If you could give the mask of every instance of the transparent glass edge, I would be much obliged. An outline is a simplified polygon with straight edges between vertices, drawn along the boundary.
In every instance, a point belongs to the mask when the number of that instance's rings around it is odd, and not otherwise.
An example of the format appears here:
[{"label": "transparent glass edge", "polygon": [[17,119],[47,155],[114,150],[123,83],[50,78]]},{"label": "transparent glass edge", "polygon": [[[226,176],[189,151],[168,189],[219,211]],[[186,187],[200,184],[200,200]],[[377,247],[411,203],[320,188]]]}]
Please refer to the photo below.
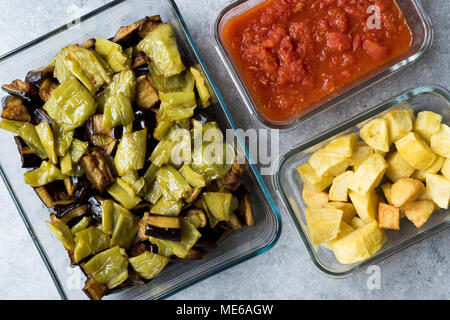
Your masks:
[{"label": "transparent glass edge", "polygon": [[289,214],[290,219],[294,224],[301,239],[311,258],[312,262],[321,273],[333,278],[344,278],[352,276],[364,270],[372,264],[380,262],[401,251],[449,227],[450,227],[450,221],[447,220],[445,224],[438,225],[423,233],[411,238],[400,244],[395,245],[382,253],[359,263],[352,268],[341,273],[331,271],[323,266],[317,258],[316,254],[305,234],[288,200],[281,183],[281,172],[285,163],[291,156],[308,149],[327,139],[336,135],[348,129],[353,126],[366,120],[402,102],[424,93],[432,93],[437,94],[450,103],[450,91],[443,86],[431,83],[426,83],[410,89],[406,90],[395,96],[362,112],[345,122],[337,125],[330,129],[317,135],[307,142],[293,148],[277,160],[276,172],[272,177],[272,182],[275,187],[276,193],[280,197],[282,205]]},{"label": "transparent glass edge", "polygon": [[387,69],[333,98],[307,113],[286,124],[276,124],[266,121],[259,113],[243,81],[226,51],[219,36],[219,28],[221,20],[228,11],[248,0],[237,0],[229,3],[220,11],[214,20],[211,32],[215,45],[220,57],[239,92],[247,108],[260,124],[268,128],[288,131],[296,128],[304,122],[312,119],[324,112],[344,102],[348,99],[369,88],[420,60],[428,50],[433,42],[434,34],[431,21],[420,0],[410,0],[417,9],[422,19],[426,33],[421,49],[414,54]]}]

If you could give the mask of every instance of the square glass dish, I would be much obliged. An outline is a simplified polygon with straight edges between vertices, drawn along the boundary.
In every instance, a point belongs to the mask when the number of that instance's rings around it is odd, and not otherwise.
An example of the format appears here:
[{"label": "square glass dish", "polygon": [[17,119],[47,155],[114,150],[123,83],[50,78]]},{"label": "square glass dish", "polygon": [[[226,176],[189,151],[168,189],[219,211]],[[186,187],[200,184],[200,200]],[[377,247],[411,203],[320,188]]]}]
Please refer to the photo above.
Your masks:
[{"label": "square glass dish", "polygon": [[431,217],[422,228],[418,229],[407,219],[402,219],[400,225],[400,231],[385,230],[388,240],[380,251],[370,258],[361,262],[348,265],[340,264],[334,256],[333,252],[317,245],[312,244],[306,223],[304,211],[306,207],[302,199],[303,183],[296,169],[309,160],[310,155],[334,139],[354,132],[359,134],[359,129],[373,118],[381,117],[391,109],[412,108],[416,114],[421,111],[428,110],[443,115],[442,123],[450,124],[450,92],[445,88],[434,85],[425,85],[407,91],[357,116],[343,124],[339,125],[301,145],[292,149],[279,160],[277,172],[273,177],[275,188],[297,229],[314,263],[322,272],[334,277],[346,277],[363,270],[370,265],[375,264],[393,254],[450,226],[450,210],[440,210],[433,213]]},{"label": "square glass dish", "polygon": [[[64,26],[26,45],[0,57],[0,83],[9,83],[15,79],[23,79],[29,70],[48,65],[58,51],[68,44],[81,43],[88,39],[99,36],[110,37],[122,26],[130,24],[147,16],[159,14],[164,21],[172,24],[175,30],[180,51],[187,59],[191,65],[196,65],[202,68],[210,84],[212,105],[210,107],[213,111],[221,128],[237,130],[234,123],[209,73],[196,48],[177,7],[173,0],[121,0],[112,2],[82,17],[80,22],[70,27]],[[220,243],[217,248],[200,260],[171,264],[157,277],[144,286],[128,288],[105,297],[105,299],[155,299],[167,296],[205,278],[270,249],[279,238],[281,227],[280,217],[272,199],[261,177],[252,161],[248,158],[243,182],[252,189],[251,195],[255,221],[255,226],[234,232]],[[27,186],[24,182],[23,174],[26,170],[20,169],[20,159],[12,135],[2,131],[0,135],[0,144],[2,148],[0,155],[0,173],[35,244],[52,277],[62,299],[88,299],[81,289],[84,285],[85,277],[79,268],[71,268],[67,253],[51,232],[44,222],[49,219],[49,213],[31,187]],[[247,156],[248,153],[238,135],[237,149]]]},{"label": "square glass dish", "polygon": [[285,120],[281,121],[273,121],[266,119],[258,110],[257,103],[252,96],[252,90],[246,84],[237,65],[233,62],[232,55],[224,40],[224,30],[227,23],[230,19],[243,13],[267,0],[236,0],[226,5],[220,12],[216,18],[211,31],[213,36],[216,48],[227,70],[231,76],[249,112],[256,121],[265,126],[276,129],[288,129],[298,126],[303,122],[316,116],[323,112],[332,108],[351,96],[365,89],[411,64],[421,58],[432,43],[432,28],[430,20],[424,11],[420,0],[407,0],[397,1],[398,6],[403,12],[412,33],[412,42],[410,47],[406,52],[371,71],[357,78],[346,85],[337,89],[319,100],[309,105],[304,111]]}]

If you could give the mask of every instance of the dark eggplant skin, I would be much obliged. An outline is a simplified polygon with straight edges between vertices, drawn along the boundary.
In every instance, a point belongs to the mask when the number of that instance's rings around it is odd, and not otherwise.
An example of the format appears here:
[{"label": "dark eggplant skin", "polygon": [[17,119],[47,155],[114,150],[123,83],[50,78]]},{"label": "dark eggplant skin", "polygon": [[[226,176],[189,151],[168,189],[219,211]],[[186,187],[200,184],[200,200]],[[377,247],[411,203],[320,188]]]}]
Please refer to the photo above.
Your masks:
[{"label": "dark eggplant skin", "polygon": [[64,185],[65,183],[67,193],[71,196],[73,196],[79,200],[83,200],[87,195],[90,190],[90,186],[85,176],[83,175],[84,176],[78,177],[73,176],[67,177],[64,181]]},{"label": "dark eggplant skin", "polygon": [[102,209],[100,199],[95,195],[91,196],[90,196],[87,201],[88,202],[90,206],[90,210],[94,218],[100,222],[102,221]]},{"label": "dark eggplant skin", "polygon": [[21,158],[22,168],[32,168],[39,167],[41,162],[42,162],[42,159],[35,154],[26,144],[23,140],[23,139],[18,136],[15,136],[14,139],[16,143],[17,147],[19,153]]},{"label": "dark eggplant skin", "polygon": [[214,243],[207,240],[203,240],[201,239],[195,243],[193,247],[194,248],[200,249],[206,251],[211,251],[217,248],[217,245]]},{"label": "dark eggplant skin", "polygon": [[[65,220],[69,220],[63,222],[67,222],[69,221],[73,218],[81,216],[88,212],[88,207],[85,203],[81,202],[76,202],[71,204],[65,205],[56,205],[49,208],[50,213],[55,215],[58,219]],[[75,209],[79,209],[79,213],[78,210],[76,215],[70,216],[72,212],[73,214]]]},{"label": "dark eggplant skin", "polygon": [[123,126],[118,126],[111,129],[104,130],[102,122],[103,120],[103,115],[99,114],[97,114],[88,119],[85,125],[86,129],[86,133],[88,136],[101,135],[107,135],[115,139],[119,139],[122,137],[123,131]]},{"label": "dark eggplant skin", "polygon": [[193,117],[193,119],[197,120],[198,121],[203,125],[207,123],[208,122],[212,122],[217,121],[217,120],[216,116],[206,109],[198,108],[197,109]]},{"label": "dark eggplant skin", "polygon": [[163,240],[176,241],[178,242],[181,241],[181,229],[175,228],[161,228],[153,226],[147,224],[146,229],[146,235]]},{"label": "dark eggplant skin", "polygon": [[49,66],[47,67],[29,71],[26,76],[25,78],[25,82],[29,84],[39,85],[44,80],[53,76],[54,68],[54,66]]},{"label": "dark eggplant skin", "polygon": [[144,38],[160,24],[162,23],[161,17],[158,15],[154,15],[156,16],[146,17],[140,25],[139,28],[138,33],[141,38]]},{"label": "dark eggplant skin", "polygon": [[35,86],[24,82],[20,80],[15,80],[11,83],[2,85],[3,90],[11,95],[21,98],[24,102],[29,104],[38,103],[43,104],[39,97],[39,95]]},{"label": "dark eggplant skin", "polygon": [[158,254],[158,249],[157,245],[153,244],[148,240],[135,244],[131,249],[130,252],[130,256],[133,257],[138,256],[147,251],[152,252],[150,253]]},{"label": "dark eggplant skin", "polygon": [[43,109],[42,108],[38,108],[33,111],[34,119],[36,123],[39,123],[45,121],[49,122],[49,124],[51,124],[53,123],[53,119],[51,119],[47,112]]}]

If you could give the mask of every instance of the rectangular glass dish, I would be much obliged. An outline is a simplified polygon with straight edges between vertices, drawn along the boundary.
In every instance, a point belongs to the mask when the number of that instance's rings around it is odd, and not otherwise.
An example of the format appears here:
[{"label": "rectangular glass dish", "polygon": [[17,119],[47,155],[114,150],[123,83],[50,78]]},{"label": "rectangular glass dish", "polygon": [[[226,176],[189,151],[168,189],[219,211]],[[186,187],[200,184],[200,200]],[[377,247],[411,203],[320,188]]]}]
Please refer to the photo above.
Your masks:
[{"label": "rectangular glass dish", "polygon": [[[306,207],[302,199],[302,193],[303,183],[296,168],[308,161],[312,153],[323,147],[331,141],[341,136],[355,132],[359,134],[359,129],[372,119],[381,117],[391,109],[411,107],[416,114],[421,111],[428,110],[443,115],[442,122],[448,125],[450,121],[450,92],[445,88],[435,85],[425,85],[407,91],[357,116],[343,124],[339,125],[301,145],[292,149],[280,159],[276,174],[273,178],[276,190],[296,227],[313,261],[317,268],[328,275],[335,277],[346,277],[363,270],[367,267],[378,262],[450,226],[450,209],[436,211],[421,229],[417,229],[408,219],[402,219],[400,225],[400,231],[385,230],[388,240],[380,251],[370,258],[361,262],[348,265],[340,264],[335,258],[333,252],[317,245],[313,245],[310,239],[304,213]],[[408,102],[406,106],[397,106],[403,102]]]},{"label": "rectangular glass dish", "polygon": [[266,120],[258,111],[257,105],[256,101],[252,98],[251,89],[247,87],[241,75],[231,57],[230,51],[227,47],[224,40],[224,27],[231,18],[237,16],[262,3],[267,0],[237,0],[226,5],[220,12],[216,18],[211,30],[215,45],[217,50],[226,68],[238,90],[249,112],[254,120],[267,127],[277,129],[287,129],[299,126],[303,122],[316,116],[323,112],[332,108],[351,96],[369,87],[400,70],[413,63],[423,56],[426,51],[431,45],[433,36],[431,23],[422,6],[420,0],[407,0],[397,1],[398,5],[403,12],[412,33],[412,41],[411,46],[408,51],[367,73],[357,78],[346,85],[341,87],[317,101],[309,105],[306,109],[306,113],[302,113],[285,121],[275,122]]},{"label": "rectangular glass dish", "polygon": [[[88,39],[99,36],[110,37],[122,26],[131,24],[147,16],[160,14],[164,22],[171,23],[175,30],[180,51],[187,59],[190,65],[196,65],[202,68],[212,89],[211,96],[211,107],[221,128],[236,130],[234,123],[204,63],[201,58],[177,7],[173,0],[119,0],[110,3],[84,16],[78,23],[60,28],[0,57],[0,83],[9,83],[15,79],[23,79],[28,71],[47,65],[61,48],[73,43],[82,43]],[[207,254],[202,260],[188,261],[170,265],[152,281],[143,286],[128,288],[105,297],[105,299],[156,299],[168,296],[192,284],[245,260],[262,253],[271,248],[279,238],[281,227],[280,217],[272,199],[258,171],[248,157],[248,153],[238,135],[239,142],[237,148],[247,156],[246,171],[244,177],[244,184],[250,187],[255,221],[255,226],[236,231],[219,243],[217,249]],[[25,170],[20,168],[20,158],[12,135],[2,131],[0,135],[0,144],[2,148],[0,155],[0,173],[27,228],[44,262],[48,269],[62,299],[88,299],[81,289],[84,285],[85,277],[79,268],[71,268],[68,254],[44,222],[49,219],[49,213],[31,187],[25,184],[23,176]]]}]

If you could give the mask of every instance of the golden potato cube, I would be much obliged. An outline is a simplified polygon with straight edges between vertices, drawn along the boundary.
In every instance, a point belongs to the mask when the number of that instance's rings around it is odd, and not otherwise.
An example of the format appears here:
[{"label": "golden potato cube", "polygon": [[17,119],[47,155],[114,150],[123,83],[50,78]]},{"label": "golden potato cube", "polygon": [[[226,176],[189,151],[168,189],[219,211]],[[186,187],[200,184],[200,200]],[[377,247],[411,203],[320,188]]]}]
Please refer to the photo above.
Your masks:
[{"label": "golden potato cube", "polygon": [[431,149],[437,154],[447,158],[450,158],[450,127],[445,124],[441,124],[440,130],[435,134],[431,137]]},{"label": "golden potato cube", "polygon": [[373,154],[373,149],[364,142],[363,141],[359,141],[356,145],[353,154],[351,158],[351,164],[353,167],[355,172],[359,167],[367,158]]},{"label": "golden potato cube", "polygon": [[385,174],[390,180],[394,182],[401,178],[410,177],[413,173],[415,169],[397,152],[389,154],[386,158],[388,166]]},{"label": "golden potato cube", "polygon": [[343,213],[342,220],[347,223],[349,223],[356,214],[356,211],[354,205],[351,203],[342,202],[336,201],[338,202],[329,202],[329,205],[337,209],[339,209],[343,211]]},{"label": "golden potato cube", "polygon": [[424,140],[416,133],[411,132],[399,140],[395,142],[397,149],[400,154],[410,165],[416,169],[420,170],[424,170],[432,165],[436,158],[436,154],[435,154]]},{"label": "golden potato cube", "polygon": [[436,173],[440,171],[445,161],[445,157],[437,156],[436,159],[430,167],[424,170],[415,170],[411,176],[413,178],[420,180],[424,182],[426,178],[426,173]]},{"label": "golden potato cube", "polygon": [[303,201],[308,208],[323,208],[327,206],[328,204],[329,198],[328,193],[324,192],[317,192],[312,189],[305,184],[304,184],[302,192],[302,195]]},{"label": "golden potato cube", "polygon": [[389,204],[393,204],[391,202],[391,198],[390,196],[392,184],[388,183],[383,183],[385,184],[381,185],[381,188],[386,199]]},{"label": "golden potato cube", "polygon": [[309,163],[305,163],[297,168],[297,171],[301,177],[304,183],[310,187],[312,189],[317,192],[320,192],[330,186],[333,180],[333,177],[319,177],[314,170],[310,165]]},{"label": "golden potato cube", "polygon": [[446,179],[441,175],[426,173],[426,187],[432,199],[440,208],[447,209],[449,204],[450,194],[450,181]]},{"label": "golden potato cube", "polygon": [[365,260],[373,255],[381,249],[386,240],[386,237],[382,229],[380,229],[377,222],[375,221],[369,223],[339,239],[333,244],[333,249],[336,259],[343,264],[350,264]]},{"label": "golden potato cube", "polygon": [[355,230],[360,228],[367,224],[365,221],[360,218],[355,216],[355,218],[354,216],[350,222],[350,226]]},{"label": "golden potato cube", "polygon": [[417,228],[421,228],[428,220],[434,211],[435,209],[435,205],[433,201],[428,200],[419,201],[410,203],[404,206],[405,215]]},{"label": "golden potato cube", "polygon": [[374,154],[364,161],[358,169],[352,176],[349,182],[348,188],[356,192],[361,194],[365,194],[371,190],[378,186],[388,166],[384,158],[378,154]]},{"label": "golden potato cube", "polygon": [[424,184],[420,181],[416,179],[410,178],[401,178],[394,183],[391,188],[390,196],[391,200],[391,204],[396,207],[401,207],[410,202],[415,201],[420,194],[425,188]]},{"label": "golden potato cube", "polygon": [[443,116],[430,111],[422,111],[417,114],[417,117],[414,123],[414,130],[428,143],[430,143],[431,137],[440,130],[440,127]]},{"label": "golden potato cube", "polygon": [[372,120],[361,128],[360,133],[361,139],[365,141],[368,145],[375,149],[386,152],[388,152],[390,147],[389,135],[386,120],[384,119],[375,119]]},{"label": "golden potato cube", "polygon": [[407,134],[412,131],[413,127],[413,123],[414,113],[412,109],[403,109],[399,110],[392,110],[382,117],[386,120],[386,123],[388,128],[389,140],[391,143],[396,141],[403,137]]},{"label": "golden potato cube", "polygon": [[342,219],[343,211],[341,210],[330,208],[325,208],[317,209],[307,208],[305,211],[305,216],[311,238],[312,244],[319,244],[336,238],[339,232],[340,226]]},{"label": "golden potato cube", "polygon": [[348,186],[350,179],[354,173],[352,172],[354,171],[347,171],[334,178],[334,179],[329,192],[329,197],[331,201],[341,201],[346,202],[348,199]]},{"label": "golden potato cube", "polygon": [[347,135],[338,138],[329,143],[325,148],[325,149],[328,154],[340,157],[351,157],[354,151],[356,143],[358,139],[357,135],[354,133]]},{"label": "golden potato cube", "polygon": [[446,159],[441,169],[441,172],[446,179],[449,180],[450,180],[450,159]]},{"label": "golden potato cube", "polygon": [[382,203],[379,203],[378,216],[379,226],[384,229],[400,230],[400,209],[390,205]]},{"label": "golden potato cube", "polygon": [[341,157],[328,154],[325,149],[320,149],[313,154],[308,161],[311,166],[319,177],[330,176],[336,176],[344,172],[350,164],[350,158]]},{"label": "golden potato cube", "polygon": [[359,217],[366,222],[370,222],[376,220],[378,207],[379,199],[374,190],[372,190],[366,194],[362,195],[356,192],[352,191],[349,192],[350,198],[352,202]]},{"label": "golden potato cube", "polygon": [[334,243],[338,240],[342,238],[353,231],[355,230],[349,225],[343,221],[342,220],[338,235],[337,236],[335,239],[322,243],[321,245],[330,250],[333,250]]}]

